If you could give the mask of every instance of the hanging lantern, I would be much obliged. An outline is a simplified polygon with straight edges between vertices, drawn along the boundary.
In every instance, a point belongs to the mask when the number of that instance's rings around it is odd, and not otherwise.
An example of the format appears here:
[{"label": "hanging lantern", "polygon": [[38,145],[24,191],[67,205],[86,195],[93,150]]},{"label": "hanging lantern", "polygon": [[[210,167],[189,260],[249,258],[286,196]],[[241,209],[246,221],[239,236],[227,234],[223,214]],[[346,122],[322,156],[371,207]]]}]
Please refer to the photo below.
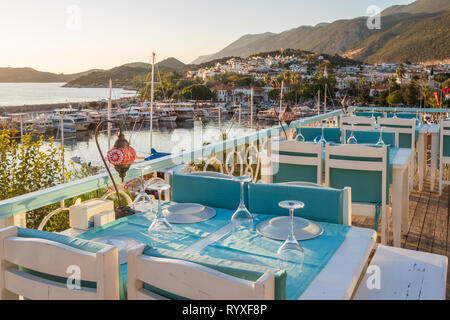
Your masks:
[{"label": "hanging lantern", "polygon": [[109,163],[111,163],[119,174],[123,182],[125,178],[126,174],[130,167],[134,162],[136,158],[136,153],[134,149],[130,146],[129,142],[125,139],[124,134],[120,131],[118,139],[115,143],[113,148],[110,149],[107,154],[107,159]]}]

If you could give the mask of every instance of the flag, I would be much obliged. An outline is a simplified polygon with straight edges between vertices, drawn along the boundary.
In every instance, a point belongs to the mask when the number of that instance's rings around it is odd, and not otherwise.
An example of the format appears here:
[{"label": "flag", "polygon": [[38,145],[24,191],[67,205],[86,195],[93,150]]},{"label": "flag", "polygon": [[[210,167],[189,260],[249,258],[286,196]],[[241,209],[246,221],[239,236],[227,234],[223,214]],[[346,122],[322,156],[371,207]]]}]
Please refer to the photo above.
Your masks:
[{"label": "flag", "polygon": [[434,93],[436,101],[438,108],[440,106],[439,101],[438,95],[437,92]]}]

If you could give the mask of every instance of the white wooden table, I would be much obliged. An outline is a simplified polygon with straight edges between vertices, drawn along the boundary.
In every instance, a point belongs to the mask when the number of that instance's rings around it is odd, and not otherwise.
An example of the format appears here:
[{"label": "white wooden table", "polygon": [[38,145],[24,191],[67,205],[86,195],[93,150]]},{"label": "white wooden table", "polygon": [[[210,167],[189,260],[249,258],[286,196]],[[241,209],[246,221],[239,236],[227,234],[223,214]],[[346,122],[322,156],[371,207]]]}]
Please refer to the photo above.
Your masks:
[{"label": "white wooden table", "polygon": [[440,126],[437,124],[433,124],[429,125],[428,133],[431,134],[431,161],[430,168],[431,166],[430,179],[430,185],[431,191],[434,191],[436,175],[437,170],[438,166],[439,150],[439,140]]},{"label": "white wooden table", "polygon": [[439,125],[435,124],[421,126],[419,132],[418,147],[419,187],[419,191],[423,191],[423,184],[426,173],[427,166],[426,159],[427,152],[428,148],[428,142],[427,135],[430,134],[431,136],[431,148],[430,181],[430,185],[431,191],[434,191],[437,168],[438,168],[439,146],[439,134],[440,130]]},{"label": "white wooden table", "polygon": [[420,129],[418,133],[419,134],[418,139],[418,143],[417,147],[418,151],[418,174],[419,182],[418,180],[419,191],[423,191],[423,184],[426,171],[426,160],[428,139],[427,139],[429,127],[428,125],[423,125]]},{"label": "white wooden table", "polygon": [[409,199],[409,169],[414,159],[412,149],[406,148],[400,148],[393,161],[393,171],[392,198],[392,211],[393,233],[393,244],[396,248],[401,246],[401,238],[402,232],[405,233],[408,231]]},{"label": "white wooden table", "polygon": [[[375,248],[377,235],[375,230],[356,227],[352,227],[341,245],[326,265],[310,284],[308,287],[298,299],[307,300],[319,299],[326,300],[347,300],[351,299],[357,287],[359,279],[363,276],[363,272],[366,268],[371,251]],[[198,253],[207,246],[219,240],[233,230],[232,224],[228,224],[201,240],[186,249],[184,253]],[[70,229],[61,233],[65,235],[75,237],[86,231],[74,229]]]}]

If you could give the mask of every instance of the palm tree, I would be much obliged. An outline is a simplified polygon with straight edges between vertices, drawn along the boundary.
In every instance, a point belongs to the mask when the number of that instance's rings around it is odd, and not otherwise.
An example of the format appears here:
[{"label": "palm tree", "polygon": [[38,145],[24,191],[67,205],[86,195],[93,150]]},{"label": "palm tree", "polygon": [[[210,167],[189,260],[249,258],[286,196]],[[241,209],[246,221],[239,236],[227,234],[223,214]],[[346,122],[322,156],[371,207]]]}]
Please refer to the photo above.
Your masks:
[{"label": "palm tree", "polygon": [[405,73],[406,72],[404,67],[403,64],[399,64],[401,65],[397,68],[396,73],[398,78],[401,84],[403,77],[404,79]]}]

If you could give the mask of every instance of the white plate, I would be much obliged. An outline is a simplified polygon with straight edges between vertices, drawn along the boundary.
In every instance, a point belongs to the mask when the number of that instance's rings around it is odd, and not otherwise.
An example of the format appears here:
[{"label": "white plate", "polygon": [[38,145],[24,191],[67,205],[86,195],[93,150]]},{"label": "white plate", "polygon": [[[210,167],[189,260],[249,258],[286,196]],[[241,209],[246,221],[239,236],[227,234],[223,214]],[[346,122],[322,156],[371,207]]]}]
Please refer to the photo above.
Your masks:
[{"label": "white plate", "polygon": [[205,221],[212,219],[216,215],[216,211],[212,208],[204,206],[199,204],[187,203],[180,203],[163,210],[163,214],[167,220],[171,223],[176,224],[188,224],[197,223]]},{"label": "white plate", "polygon": [[[257,229],[258,233],[262,235],[271,239],[283,241],[287,239],[290,229],[290,216],[282,216],[265,221],[258,224]],[[300,241],[310,240],[322,235],[324,231],[322,227],[315,223],[311,221],[298,217],[294,217],[294,234],[297,240]]]},{"label": "white plate", "polygon": [[141,243],[133,239],[124,237],[101,237],[103,238],[99,238],[92,240],[95,242],[111,245],[117,247],[119,252],[119,264],[123,264],[127,263],[127,254],[128,250]]}]

